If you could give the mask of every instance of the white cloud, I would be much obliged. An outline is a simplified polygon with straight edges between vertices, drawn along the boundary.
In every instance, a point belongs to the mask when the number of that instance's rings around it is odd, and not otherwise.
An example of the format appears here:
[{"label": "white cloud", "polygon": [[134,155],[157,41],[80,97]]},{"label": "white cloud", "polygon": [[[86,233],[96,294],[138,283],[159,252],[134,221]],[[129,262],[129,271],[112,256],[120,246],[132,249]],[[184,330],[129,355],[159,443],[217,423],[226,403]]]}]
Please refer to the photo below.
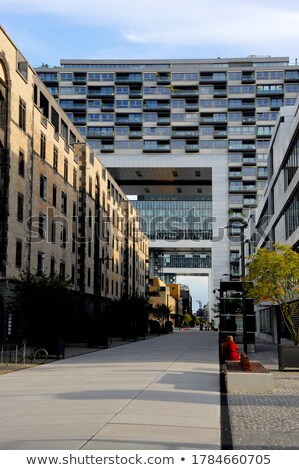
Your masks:
[{"label": "white cloud", "polygon": [[152,0],[148,2],[137,0],[87,0],[52,0],[44,3],[39,0],[0,0],[0,7],[3,12],[13,12],[17,15],[33,15],[40,14],[63,18],[66,25],[73,24],[98,28],[98,35],[101,36],[101,28],[111,29],[111,34],[117,32],[128,47],[139,45],[150,46],[167,50],[173,50],[174,46],[185,47],[196,47],[200,50],[213,47],[228,49],[245,49],[250,53],[263,53],[289,55],[292,47],[296,51],[299,35],[299,3],[294,0],[286,0],[282,2],[277,0],[225,0],[211,0],[207,1],[197,0]]}]

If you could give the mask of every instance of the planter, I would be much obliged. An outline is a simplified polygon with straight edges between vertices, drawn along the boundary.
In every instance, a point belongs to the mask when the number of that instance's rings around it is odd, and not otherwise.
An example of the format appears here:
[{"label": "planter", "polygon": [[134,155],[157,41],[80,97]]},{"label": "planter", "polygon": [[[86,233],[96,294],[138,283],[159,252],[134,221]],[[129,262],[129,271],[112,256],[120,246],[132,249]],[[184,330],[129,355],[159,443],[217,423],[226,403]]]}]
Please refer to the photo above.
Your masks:
[{"label": "planter", "polygon": [[283,370],[286,368],[298,368],[299,370],[299,346],[291,345],[283,345],[279,344],[278,347],[278,354],[279,370]]},{"label": "planter", "polygon": [[273,392],[273,375],[258,362],[254,361],[250,361],[251,366],[253,370],[247,371],[243,371],[239,361],[226,361],[225,374],[226,389],[228,393],[241,392]]}]

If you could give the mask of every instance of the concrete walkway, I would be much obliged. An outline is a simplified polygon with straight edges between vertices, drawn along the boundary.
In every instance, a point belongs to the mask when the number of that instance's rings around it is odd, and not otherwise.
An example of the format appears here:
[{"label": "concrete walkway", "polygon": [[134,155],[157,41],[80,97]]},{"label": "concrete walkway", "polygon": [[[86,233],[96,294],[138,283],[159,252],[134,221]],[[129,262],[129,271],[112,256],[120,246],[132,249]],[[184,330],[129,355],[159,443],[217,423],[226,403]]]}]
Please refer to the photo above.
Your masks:
[{"label": "concrete walkway", "polygon": [[7,374],[0,375],[0,449],[63,450],[88,449],[139,450],[221,449],[219,364],[218,357],[218,332],[176,331],[171,334],[90,353]]}]

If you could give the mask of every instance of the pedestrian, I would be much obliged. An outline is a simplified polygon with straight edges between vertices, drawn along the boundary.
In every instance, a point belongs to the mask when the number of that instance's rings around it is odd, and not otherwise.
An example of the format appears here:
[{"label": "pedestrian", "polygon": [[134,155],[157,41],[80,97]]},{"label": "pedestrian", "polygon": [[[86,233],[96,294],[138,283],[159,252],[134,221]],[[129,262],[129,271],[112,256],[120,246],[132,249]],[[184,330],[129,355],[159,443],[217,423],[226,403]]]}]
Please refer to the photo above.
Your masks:
[{"label": "pedestrian", "polygon": [[232,361],[239,361],[240,357],[238,351],[238,346],[234,341],[233,336],[229,335],[227,338],[227,340],[223,343],[222,348],[222,357],[225,362],[225,360]]}]

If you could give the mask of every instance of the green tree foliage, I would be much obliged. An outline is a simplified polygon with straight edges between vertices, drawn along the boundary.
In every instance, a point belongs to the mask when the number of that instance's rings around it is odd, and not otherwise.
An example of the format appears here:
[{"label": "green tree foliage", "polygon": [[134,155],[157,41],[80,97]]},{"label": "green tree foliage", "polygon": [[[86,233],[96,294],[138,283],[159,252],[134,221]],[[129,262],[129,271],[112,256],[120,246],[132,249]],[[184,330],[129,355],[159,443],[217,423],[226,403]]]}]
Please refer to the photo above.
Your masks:
[{"label": "green tree foliage", "polygon": [[272,305],[278,305],[283,319],[293,341],[295,345],[299,345],[298,305],[299,291],[299,254],[292,249],[289,245],[274,244],[274,251],[263,248],[259,249],[256,254],[252,255],[247,266],[248,272],[245,279],[246,296],[253,298],[255,305],[264,302],[268,302]]},{"label": "green tree foliage", "polygon": [[142,295],[134,294],[129,296],[124,295],[119,299],[114,300],[111,304],[108,312],[110,326],[109,326],[111,334],[119,335],[123,337],[123,339],[132,339],[136,340],[138,336],[145,337],[148,329],[148,316],[151,309],[151,305],[148,300],[148,298]]},{"label": "green tree foliage", "polygon": [[153,315],[164,323],[167,320],[169,320],[170,315],[172,311],[172,308],[163,303],[161,304],[157,304],[155,308],[153,310]]},{"label": "green tree foliage", "polygon": [[56,274],[49,276],[39,272],[35,274],[27,273],[23,272],[16,281],[15,288],[15,298],[14,307],[17,319],[17,336],[21,339],[39,344],[44,343],[52,339],[60,336],[64,336],[67,319],[75,305],[76,299],[72,290],[70,281]]},{"label": "green tree foliage", "polygon": [[183,318],[183,325],[189,326],[193,321],[192,315],[191,315],[188,313],[186,313]]}]

